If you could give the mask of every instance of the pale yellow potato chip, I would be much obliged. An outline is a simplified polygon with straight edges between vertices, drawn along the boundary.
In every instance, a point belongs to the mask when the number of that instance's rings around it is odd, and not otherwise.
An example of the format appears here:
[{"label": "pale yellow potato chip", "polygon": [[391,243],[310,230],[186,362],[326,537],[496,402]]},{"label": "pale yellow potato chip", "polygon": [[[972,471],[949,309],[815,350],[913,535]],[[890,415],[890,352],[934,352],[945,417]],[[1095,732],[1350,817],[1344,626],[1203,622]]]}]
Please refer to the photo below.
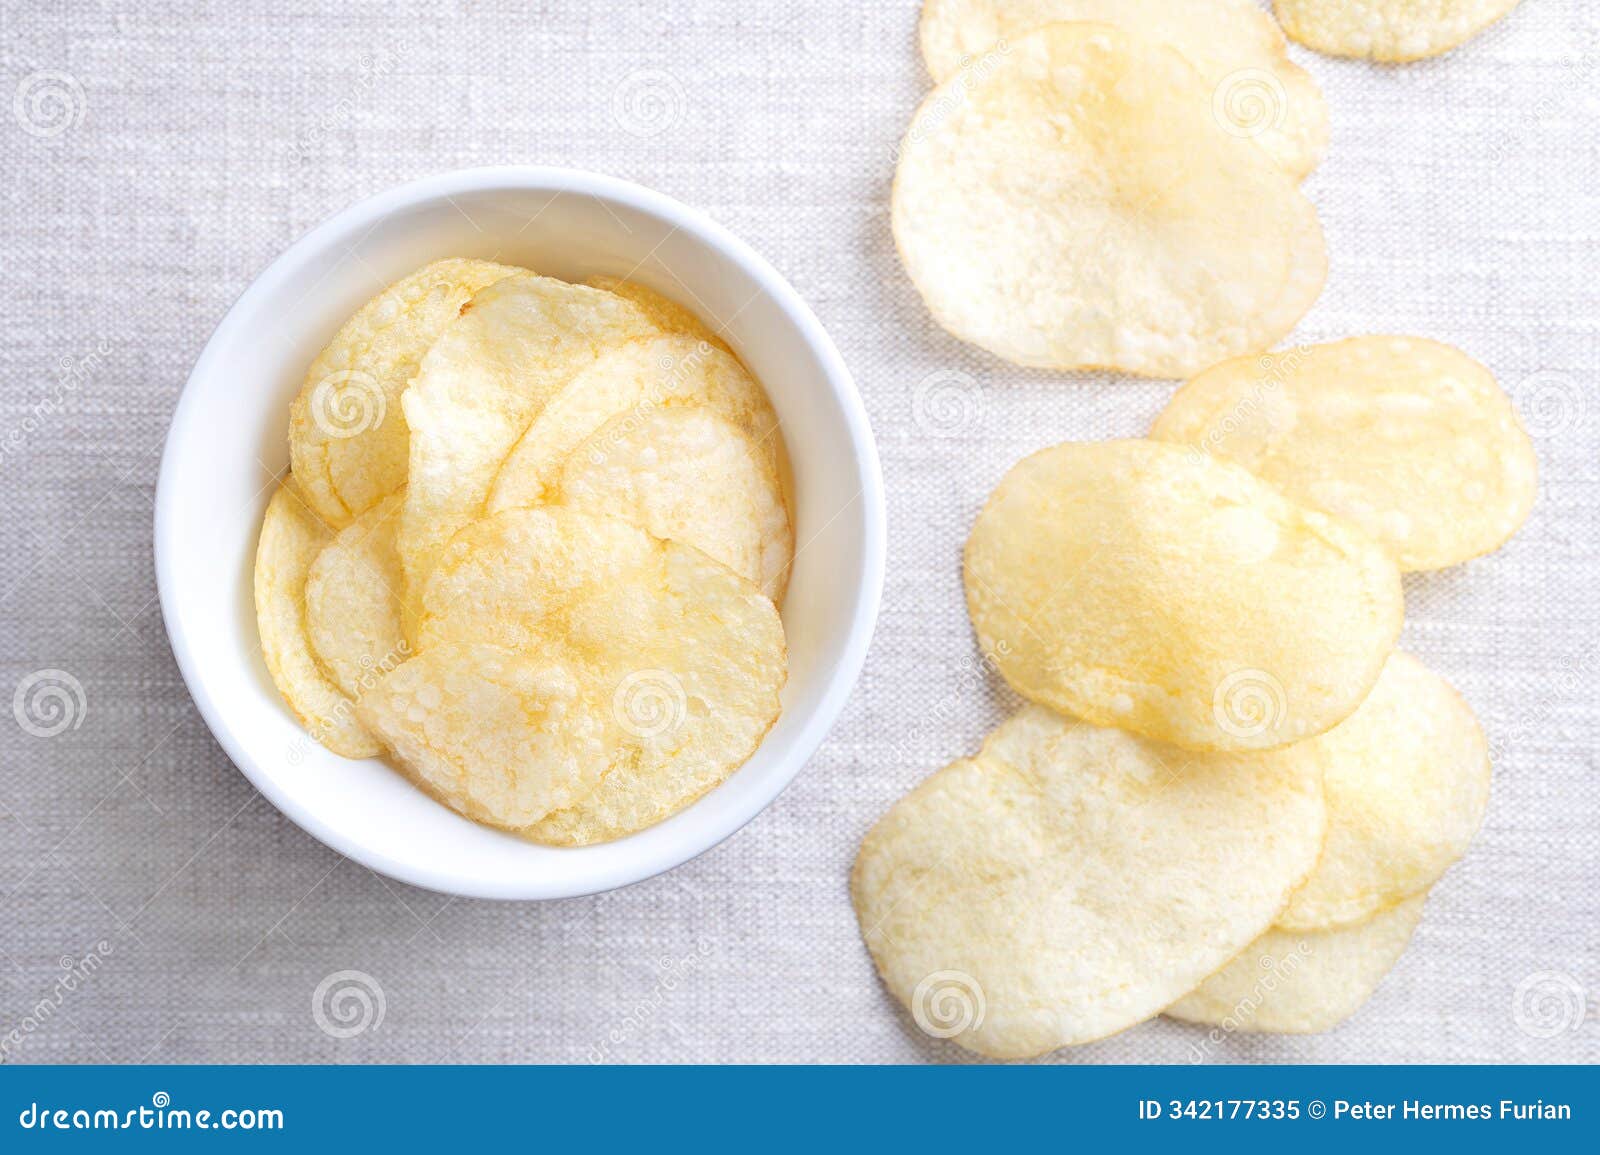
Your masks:
[{"label": "pale yellow potato chip", "polygon": [[1391,656],[1371,694],[1348,720],[1317,740],[1327,763],[1328,838],[1315,871],[1277,920],[1289,931],[1328,929],[1359,922],[1405,898],[1427,890],[1464,854],[1483,821],[1489,797],[1491,770],[1486,738],[1470,707],[1448,683],[1410,655],[1397,651]]},{"label": "pale yellow potato chip", "polygon": [[456,536],[442,557],[425,594],[421,634],[425,648],[457,640],[489,640],[531,654],[561,654],[586,667],[607,696],[612,717],[625,734],[628,750],[586,802],[552,814],[524,832],[530,839],[560,845],[583,845],[622,837],[667,818],[715,787],[749,758],[777,717],[788,666],[782,624],[772,603],[751,583],[691,547],[653,538],[626,522],[551,506],[509,510],[483,519]]},{"label": "pale yellow potato chip", "polygon": [[793,554],[793,536],[778,480],[748,436],[736,426],[704,406],[677,406],[613,418],[572,453],[562,469],[555,500],[579,511],[620,517],[642,527],[653,536],[689,544],[752,582],[777,603],[781,601]]},{"label": "pale yellow potato chip", "polygon": [[396,760],[428,793],[469,818],[518,832],[553,811],[581,801],[592,793],[622,749],[608,710],[584,668],[541,654],[521,655],[490,645],[447,644],[429,650],[396,668],[360,698],[359,718],[393,751]]},{"label": "pale yellow potato chip", "polygon": [[1183,443],[1252,471],[1298,503],[1348,520],[1379,541],[1406,571],[1444,568],[1491,551],[1509,539],[1528,517],[1537,492],[1537,463],[1533,447],[1510,401],[1487,368],[1452,347],[1417,338],[1365,337],[1229,361],[1205,371],[1179,390],[1153,424],[1151,438]]},{"label": "pale yellow potato chip", "polygon": [[313,362],[291,410],[289,439],[292,471],[309,504],[327,525],[339,529],[406,482],[410,435],[399,398],[430,347],[478,290],[523,270],[486,261],[450,259],[433,262],[391,286],[357,311]]},{"label": "pale yellow potato chip", "polygon": [[307,631],[314,652],[340,690],[352,700],[358,699],[381,677],[412,655],[403,631],[402,606],[403,576],[396,541],[403,493],[397,492],[379,502],[340,532],[321,550],[310,568],[305,587]]},{"label": "pale yellow potato chip", "polygon": [[1421,920],[1426,894],[1407,899],[1359,924],[1335,930],[1295,932],[1275,927],[1189,994],[1165,1010],[1167,1015],[1181,1020],[1220,1027],[1228,1032],[1315,1033],[1329,1030],[1354,1014],[1370,997],[1403,954]]},{"label": "pale yellow potato chip", "polygon": [[417,599],[440,553],[453,534],[481,513],[499,466],[549,399],[611,347],[659,332],[639,307],[613,294],[542,277],[522,276],[505,279],[479,293],[465,312],[442,333],[401,398],[411,433],[408,483],[398,541],[407,587],[408,628],[417,609]]},{"label": "pale yellow potato chip", "polygon": [[657,410],[686,404],[707,407],[748,433],[774,478],[780,476],[781,437],[776,416],[761,386],[732,355],[695,337],[675,333],[626,344],[607,351],[545,406],[501,466],[486,506],[490,513],[550,501],[561,469],[574,451],[609,422],[625,417],[640,420]]},{"label": "pale yellow potato chip", "polygon": [[313,654],[306,629],[305,591],[307,575],[316,557],[335,535],[305,503],[296,489],[285,483],[269,502],[260,534],[255,562],[254,596],[262,654],[271,677],[288,706],[313,737],[330,750],[345,757],[362,758],[378,754],[382,748],[357,720],[353,705],[318,664]]},{"label": "pale yellow potato chip", "polygon": [[1275,0],[1276,16],[1290,38],[1327,55],[1367,58],[1387,62],[1404,62],[1442,54],[1457,47],[1509,13],[1521,0]]},{"label": "pale yellow potato chip", "polygon": [[1212,90],[1177,51],[1104,24],[1051,24],[1018,38],[935,90],[919,110],[900,148],[891,212],[895,240],[908,273],[938,323],[955,336],[1021,365],[1051,368],[1113,368],[1150,376],[1188,376],[1227,357],[1267,348],[1292,329],[1320,292],[1327,262],[1316,211],[1291,176],[1252,140],[1232,134],[1214,114]]},{"label": "pale yellow potato chip", "polygon": [[1403,614],[1400,573],[1375,542],[1333,518],[1299,507],[1238,467],[1166,443],[1130,440],[1056,446],[1027,457],[1005,476],[979,515],[966,546],[965,579],[969,611],[983,649],[1019,694],[1098,724],[1118,726],[1188,748],[1227,750],[1271,748],[1315,736],[1345,720],[1367,696],[1398,636]]},{"label": "pale yellow potato chip", "polygon": [[886,984],[923,1030],[994,1058],[1028,1057],[1113,1034],[1160,1012],[1259,937],[1317,858],[1325,823],[1320,762],[1306,743],[1270,753],[1195,754],[1028,706],[995,731],[975,759],[959,761],[932,776],[894,806],[863,840],[852,878],[852,894],[863,935]]},{"label": "pale yellow potato chip", "polygon": [[639,283],[614,277],[601,275],[588,278],[584,283],[590,287],[611,292],[637,304],[663,332],[690,336],[732,353],[725,341],[694,312],[675,301]]},{"label": "pale yellow potato chip", "polygon": [[481,519],[457,535],[443,552],[423,594],[419,638],[423,650],[450,641],[490,643],[514,650],[527,650],[545,642],[548,632],[545,622],[562,620],[580,600],[594,595],[594,591],[618,586],[653,564],[662,544],[634,525],[613,517],[582,515],[559,506],[549,505],[510,510]]},{"label": "pale yellow potato chip", "polygon": [[1211,93],[1213,111],[1228,133],[1256,140],[1287,171],[1302,178],[1317,166],[1326,147],[1328,133],[1327,108],[1315,80],[1289,59],[1284,35],[1275,21],[1252,0],[924,0],[920,28],[921,51],[935,80],[942,83],[968,69],[979,70],[986,55],[1008,53],[1011,41],[1043,25],[1059,22],[1093,21],[1115,26],[1174,48],[1194,66]]}]

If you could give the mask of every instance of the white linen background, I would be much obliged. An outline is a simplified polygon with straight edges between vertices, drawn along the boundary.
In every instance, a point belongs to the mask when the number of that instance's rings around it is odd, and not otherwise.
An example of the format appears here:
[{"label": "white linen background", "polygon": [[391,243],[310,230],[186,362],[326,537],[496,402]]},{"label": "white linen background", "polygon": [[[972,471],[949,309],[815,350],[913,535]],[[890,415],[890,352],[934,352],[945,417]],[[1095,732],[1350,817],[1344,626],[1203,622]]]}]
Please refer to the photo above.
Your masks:
[{"label": "white linen background", "polygon": [[[913,782],[976,745],[1015,700],[976,665],[959,579],[959,551],[978,506],[1008,465],[1046,443],[1141,434],[1172,383],[1022,371],[955,342],[934,327],[895,258],[886,215],[894,146],[929,84],[915,46],[916,3],[639,2],[50,4],[2,2],[0,302],[0,693],[42,668],[69,671],[86,690],[81,726],[46,739],[0,724],[0,1034],[13,1061],[961,1061],[966,1053],[924,1037],[881,989],[859,938],[845,883],[860,835]],[[153,481],[168,420],[191,363],[233,299],[276,254],[329,213],[396,183],[453,167],[513,162],[580,166],[641,182],[706,211],[764,253],[820,314],[858,380],[881,448],[891,518],[887,588],[866,672],[833,734],[791,787],[743,832],[672,874],[606,896],[540,905],[454,900],[383,879],[327,850],[259,798],[211,739],[178,677],[155,600],[151,539]],[[1211,1050],[1212,1061],[1588,1061],[1600,1060],[1600,814],[1597,749],[1600,288],[1600,4],[1528,0],[1509,19],[1447,58],[1396,68],[1295,53],[1324,86],[1333,125],[1327,160],[1305,187],[1320,208],[1332,261],[1326,289],[1297,340],[1390,330],[1444,339],[1488,362],[1522,405],[1542,458],[1542,499],[1522,535],[1493,558],[1409,581],[1405,644],[1453,681],[1476,708],[1499,752],[1488,823],[1466,859],[1438,886],[1412,948],[1369,1006],[1339,1031],[1311,1038],[1229,1037]],[[313,990],[339,970],[364,971],[383,990],[383,1022],[351,1039],[332,1039],[313,1020]],[[1160,1019],[1058,1061],[1187,1061],[1204,1032]],[[100,967],[41,1022],[68,960],[99,952]],[[926,406],[930,374],[968,374],[950,406]],[[651,87],[665,106],[628,105]]]}]

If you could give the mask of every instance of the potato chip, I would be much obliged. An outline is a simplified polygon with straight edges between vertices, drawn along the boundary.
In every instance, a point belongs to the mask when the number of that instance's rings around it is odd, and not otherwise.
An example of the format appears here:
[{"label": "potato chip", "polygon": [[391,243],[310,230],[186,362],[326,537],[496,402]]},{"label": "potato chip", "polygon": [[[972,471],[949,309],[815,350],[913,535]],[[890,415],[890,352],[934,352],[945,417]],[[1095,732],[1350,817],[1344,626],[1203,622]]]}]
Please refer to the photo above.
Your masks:
[{"label": "potato chip", "polygon": [[638,307],[613,294],[542,277],[522,276],[499,282],[475,296],[471,307],[439,336],[401,400],[411,430],[409,476],[398,541],[407,583],[408,621],[433,564],[452,535],[481,513],[499,466],[547,401],[608,348],[659,332]]},{"label": "potato chip", "polygon": [[992,734],[976,758],[957,762],[933,775],[894,806],[863,840],[852,878],[853,897],[864,938],[887,985],[924,1031],[997,1058],[1028,1057],[1113,1034],[1160,1012],[1259,937],[1317,858],[1325,824],[1320,762],[1306,743],[1266,754],[1195,754],[1028,706]]},{"label": "potato chip", "polygon": [[625,417],[640,420],[658,409],[682,405],[701,405],[714,411],[747,433],[774,477],[780,476],[781,437],[775,413],[760,385],[731,354],[690,335],[670,334],[619,346],[603,354],[544,407],[501,466],[487,504],[489,513],[549,501],[561,470],[573,451],[610,421]]},{"label": "potato chip", "polygon": [[290,447],[292,471],[310,506],[328,526],[339,529],[406,482],[409,434],[399,398],[429,348],[478,290],[523,270],[484,261],[449,259],[432,263],[386,289],[350,318],[311,366],[291,410]]},{"label": "potato chip", "polygon": [[1337,930],[1296,932],[1274,927],[1231,962],[1165,1011],[1170,1017],[1223,1028],[1229,1032],[1314,1033],[1329,1030],[1355,1013],[1369,998],[1403,954],[1421,918],[1426,895],[1416,896],[1377,914],[1365,922]]},{"label": "potato chip", "polygon": [[1275,12],[1286,34],[1309,48],[1334,56],[1361,57],[1388,62],[1403,62],[1437,55],[1450,51],[1505,16],[1520,0],[1275,0]]},{"label": "potato chip", "polygon": [[423,594],[419,638],[423,650],[448,641],[481,642],[521,651],[541,644],[548,632],[543,622],[563,620],[578,602],[599,589],[619,586],[650,567],[662,545],[639,528],[617,518],[580,515],[556,505],[506,511],[480,520],[458,534],[442,554]]},{"label": "potato chip", "polygon": [[1013,40],[1043,25],[1058,22],[1090,21],[1112,25],[1173,47],[1195,67],[1212,95],[1212,106],[1227,132],[1254,139],[1288,172],[1302,178],[1318,165],[1328,138],[1327,110],[1320,89],[1310,75],[1289,60],[1286,41],[1276,22],[1252,0],[925,0],[919,29],[923,56],[936,81],[943,83],[967,68],[979,68],[986,53],[1006,54]]},{"label": "potato chip", "polygon": [[1151,428],[1152,438],[1183,443],[1252,471],[1298,503],[1352,521],[1386,548],[1405,571],[1451,566],[1496,549],[1525,522],[1537,492],[1537,464],[1532,444],[1508,398],[1485,367],[1450,346],[1415,338],[1366,337],[1225,362],[1201,374],[1179,390]]},{"label": "potato chip", "polygon": [[583,845],[617,838],[661,821],[711,790],[748,759],[778,716],[787,663],[782,624],[772,603],[755,586],[691,547],[656,539],[622,521],[551,506],[506,511],[479,521],[458,535],[445,551],[424,595],[421,634],[425,648],[457,640],[489,640],[530,654],[563,654],[584,665],[608,696],[611,714],[626,735],[630,752],[611,770],[587,802],[552,814],[523,833],[536,840],[561,845]]},{"label": "potato chip", "polygon": [[691,310],[671,299],[639,283],[609,276],[594,276],[584,282],[590,287],[611,292],[638,305],[655,325],[665,333],[684,335],[706,342],[731,353],[725,341]]},{"label": "potato chip", "polygon": [[1348,720],[1316,741],[1327,759],[1328,838],[1315,871],[1277,920],[1288,930],[1319,930],[1353,924],[1431,887],[1465,852],[1482,823],[1488,802],[1491,771],[1486,739],[1470,707],[1448,683],[1411,656],[1397,651],[1391,656],[1370,696]]},{"label": "potato chip", "polygon": [[1019,694],[1098,724],[1119,726],[1167,742],[1195,749],[1238,750],[1276,747],[1320,734],[1351,715],[1376,681],[1401,627],[1403,608],[1399,571],[1375,543],[1333,519],[1295,505],[1243,470],[1170,444],[1132,440],[1056,446],[1025,458],[1003,478],[975,522],[965,553],[967,604],[983,650]]},{"label": "potato chip", "polygon": [[689,544],[752,582],[776,602],[781,600],[793,553],[793,538],[779,483],[745,433],[710,409],[696,406],[678,406],[614,418],[581,445],[566,461],[557,489],[557,501],[576,510],[624,518],[655,536]]},{"label": "potato chip", "polygon": [[358,716],[393,752],[398,761],[426,791],[469,818],[516,831],[591,794],[621,749],[605,703],[598,698],[584,671],[540,655],[520,655],[489,645],[448,644],[430,650],[397,667],[359,700]]},{"label": "potato chip", "polygon": [[1105,24],[1052,24],[1019,38],[947,82],[925,100],[901,146],[892,200],[892,227],[903,262],[937,322],[955,336],[1021,365],[1050,368],[1113,368],[1151,376],[1188,376],[1224,358],[1269,347],[1291,329],[1319,294],[1327,267],[1322,234],[1314,209],[1290,176],[1254,141],[1232,134],[1214,112],[1212,90],[1175,50]]},{"label": "potato chip", "polygon": [[257,548],[254,579],[254,597],[263,659],[283,699],[311,736],[331,751],[351,759],[377,755],[382,747],[357,721],[352,702],[336,686],[314,659],[306,629],[305,585],[313,561],[334,535],[303,502],[297,489],[285,484],[278,490],[267,507]]},{"label": "potato chip", "polygon": [[352,700],[358,699],[380,678],[411,655],[402,624],[403,577],[396,540],[403,493],[393,493],[341,531],[319,553],[310,568],[305,587],[307,633],[316,656],[341,691]]}]

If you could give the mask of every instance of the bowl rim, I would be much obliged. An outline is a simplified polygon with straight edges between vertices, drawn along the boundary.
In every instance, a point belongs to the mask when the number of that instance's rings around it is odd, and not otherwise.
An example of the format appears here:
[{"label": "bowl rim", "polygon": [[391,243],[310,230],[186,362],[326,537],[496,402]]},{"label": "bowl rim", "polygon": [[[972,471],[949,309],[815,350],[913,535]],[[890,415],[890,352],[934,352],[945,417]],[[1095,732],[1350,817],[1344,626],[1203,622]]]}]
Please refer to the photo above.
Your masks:
[{"label": "bowl rim", "polygon": [[[859,679],[870,646],[881,603],[887,550],[886,511],[881,465],[866,409],[844,359],[814,313],[782,274],[748,244],[702,212],[671,197],[626,180],[584,170],[538,165],[499,165],[448,170],[388,188],[340,210],[312,228],[267,264],[238,295],[203,347],[180,392],[163,445],[155,493],[153,550],[158,594],[166,633],[186,688],[211,733],[237,769],[287,818],[327,847],[385,876],[430,890],[464,897],[510,900],[555,899],[593,894],[640,882],[677,867],[720,844],[770,805],[808,762],[832,728]],[[448,863],[428,865],[396,858],[359,844],[337,824],[292,799],[256,761],[203,681],[184,613],[174,594],[176,496],[172,480],[181,446],[194,436],[197,382],[214,372],[250,304],[294,276],[343,237],[358,236],[375,221],[416,204],[487,190],[581,194],[653,216],[728,257],[745,270],[796,327],[823,367],[822,382],[842,414],[862,479],[863,568],[844,646],[827,677],[823,693],[762,784],[716,822],[705,822],[634,870],[603,867],[576,879],[512,877],[489,880],[452,874]]]}]

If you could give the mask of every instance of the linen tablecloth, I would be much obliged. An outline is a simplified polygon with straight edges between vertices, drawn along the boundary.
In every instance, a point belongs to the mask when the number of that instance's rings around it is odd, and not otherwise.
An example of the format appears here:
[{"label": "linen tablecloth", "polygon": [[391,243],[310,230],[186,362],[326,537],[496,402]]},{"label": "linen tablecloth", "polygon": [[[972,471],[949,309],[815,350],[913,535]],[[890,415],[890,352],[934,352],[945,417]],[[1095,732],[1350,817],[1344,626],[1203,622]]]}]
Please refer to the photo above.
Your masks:
[{"label": "linen tablecloth", "polygon": [[[920,777],[973,748],[1016,701],[979,663],[960,592],[959,551],[980,502],[1017,458],[1055,441],[1141,434],[1172,383],[1018,370],[954,341],[935,328],[895,258],[886,211],[896,143],[929,83],[915,48],[916,3],[601,2],[45,4],[0,4],[0,269],[0,691],[15,693],[58,670],[82,688],[64,720],[0,725],[0,1033],[7,1061],[964,1061],[965,1052],[925,1037],[878,985],[848,902],[846,875],[865,828]],[[458,166],[520,162],[579,166],[639,181],[705,210],[764,253],[816,309],[857,378],[882,450],[890,518],[887,590],[868,668],[835,731],[789,791],[740,834],[672,874],[606,896],[540,905],[453,900],[383,879],[310,839],[254,792],[210,737],[176,672],[156,600],[151,550],[152,490],[167,423],[191,363],[232,300],[277,253],[326,215],[399,181]],[[1413,946],[1367,1008],[1339,1030],[1319,1037],[1232,1037],[1204,1046],[1204,1032],[1162,1019],[1056,1058],[1064,1061],[1270,1061],[1593,1061],[1600,1058],[1600,826],[1597,677],[1600,666],[1600,396],[1600,6],[1580,0],[1527,0],[1510,18],[1447,58],[1396,68],[1295,53],[1324,86],[1333,125],[1327,160],[1305,186],[1321,210],[1332,262],[1326,290],[1295,340],[1398,331],[1453,342],[1490,365],[1521,406],[1542,459],[1542,496],[1522,535],[1495,557],[1409,581],[1405,645],[1456,684],[1480,714],[1497,752],[1492,804],[1482,836],[1436,889]],[[370,1008],[346,1031],[328,1006],[353,981]]]}]

